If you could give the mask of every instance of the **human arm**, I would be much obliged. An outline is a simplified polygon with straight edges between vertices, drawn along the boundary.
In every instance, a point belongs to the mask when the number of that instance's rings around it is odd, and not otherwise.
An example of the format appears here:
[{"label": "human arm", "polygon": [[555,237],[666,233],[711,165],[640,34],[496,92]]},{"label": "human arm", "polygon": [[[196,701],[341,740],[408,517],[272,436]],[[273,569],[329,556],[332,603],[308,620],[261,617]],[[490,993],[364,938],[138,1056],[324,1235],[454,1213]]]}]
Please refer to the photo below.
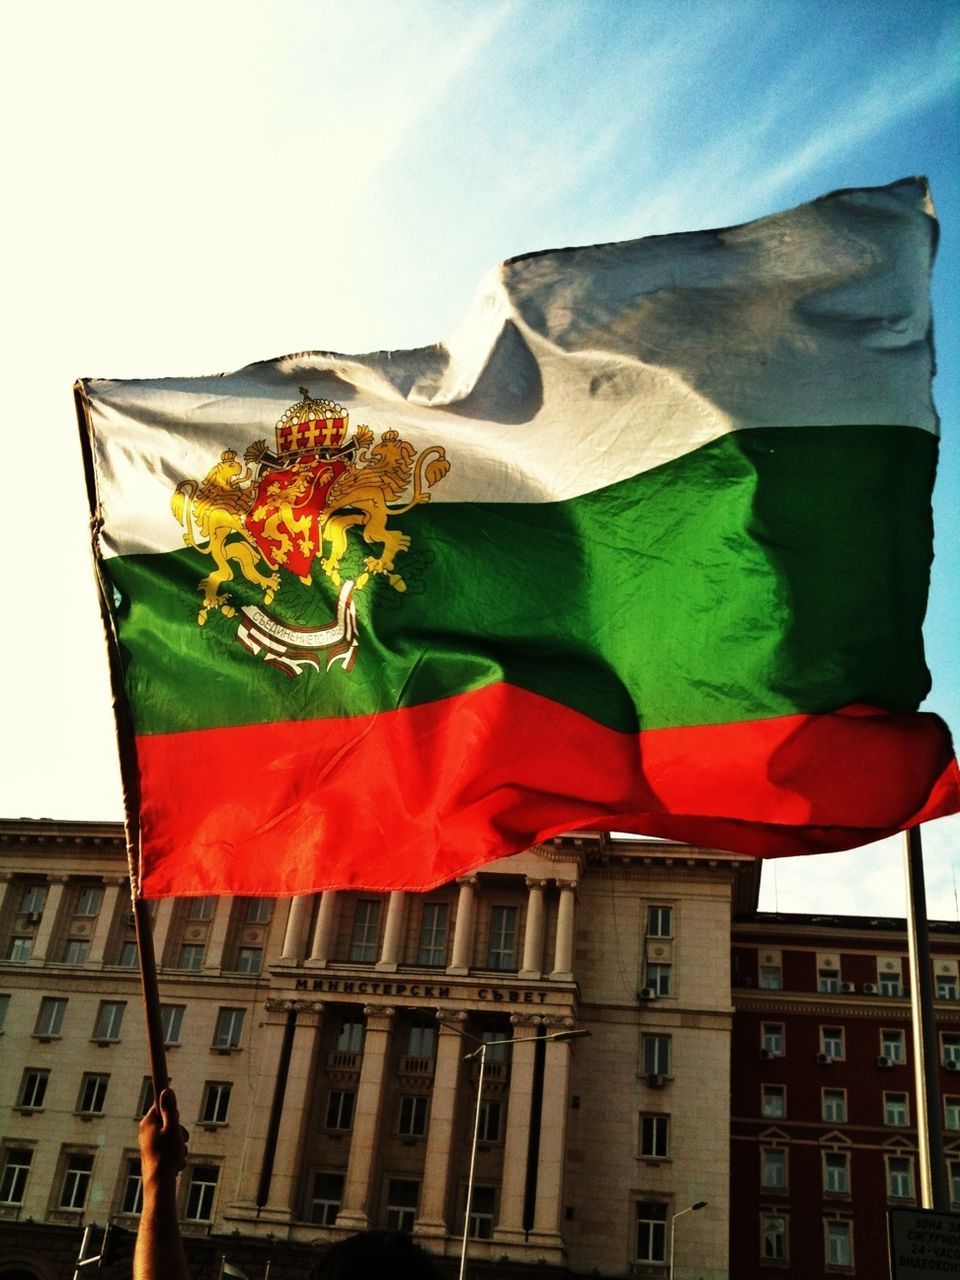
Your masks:
[{"label": "human arm", "polygon": [[175,1181],[187,1162],[187,1132],[181,1127],[175,1094],[166,1088],[160,1093],[159,1106],[155,1103],[141,1120],[139,1131],[143,1193],[143,1201],[134,1257],[133,1280],[189,1280],[178,1219]]}]

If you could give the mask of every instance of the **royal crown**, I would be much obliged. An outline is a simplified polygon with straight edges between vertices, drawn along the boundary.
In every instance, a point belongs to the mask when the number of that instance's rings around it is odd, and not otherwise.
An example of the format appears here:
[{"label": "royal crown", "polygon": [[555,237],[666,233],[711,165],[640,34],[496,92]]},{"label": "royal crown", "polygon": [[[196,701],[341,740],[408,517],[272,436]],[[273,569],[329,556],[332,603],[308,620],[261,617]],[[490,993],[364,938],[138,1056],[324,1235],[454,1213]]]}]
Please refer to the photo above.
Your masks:
[{"label": "royal crown", "polygon": [[349,420],[348,411],[341,405],[326,399],[313,399],[306,388],[300,386],[301,400],[286,410],[276,427],[277,455],[282,456],[309,451],[323,451],[340,448],[346,440]]}]

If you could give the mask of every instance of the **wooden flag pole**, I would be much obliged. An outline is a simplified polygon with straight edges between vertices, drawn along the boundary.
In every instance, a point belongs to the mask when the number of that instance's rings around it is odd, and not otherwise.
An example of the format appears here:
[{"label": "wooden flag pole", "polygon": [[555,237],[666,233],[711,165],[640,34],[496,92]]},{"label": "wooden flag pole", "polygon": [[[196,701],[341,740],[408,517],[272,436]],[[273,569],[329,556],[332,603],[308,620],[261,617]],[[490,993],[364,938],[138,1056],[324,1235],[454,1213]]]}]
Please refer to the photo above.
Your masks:
[{"label": "wooden flag pole", "polygon": [[91,515],[91,546],[99,596],[101,619],[107,644],[109,673],[117,736],[125,818],[125,832],[132,905],[136,934],[151,1072],[155,1100],[169,1083],[161,1019],[159,993],[150,911],[139,891],[139,860],[140,842],[138,773],[133,725],[122,679],[122,662],[118,639],[107,601],[108,584],[104,581],[97,554],[97,542],[101,521],[92,449],[88,402],[81,383],[77,382],[74,387],[86,484]]},{"label": "wooden flag pole", "polygon": [[923,1208],[949,1214],[950,1204],[947,1180],[933,997],[933,978],[928,926],[921,838],[918,826],[906,831],[905,860],[911,1003],[913,1034],[920,1199]]}]

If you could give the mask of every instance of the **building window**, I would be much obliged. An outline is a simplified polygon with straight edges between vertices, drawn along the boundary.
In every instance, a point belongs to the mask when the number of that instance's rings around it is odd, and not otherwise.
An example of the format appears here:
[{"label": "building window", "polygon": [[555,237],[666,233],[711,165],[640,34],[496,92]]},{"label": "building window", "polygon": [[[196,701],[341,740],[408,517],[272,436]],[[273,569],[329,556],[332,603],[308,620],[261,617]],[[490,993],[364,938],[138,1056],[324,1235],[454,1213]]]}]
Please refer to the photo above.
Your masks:
[{"label": "building window", "polygon": [[211,1222],[219,1170],[214,1166],[195,1165],[191,1169],[184,1219],[189,1222]]},{"label": "building window", "polygon": [[188,903],[187,912],[187,920],[195,922],[210,921],[213,917],[216,898],[211,896],[191,898]]},{"label": "building window", "polygon": [[407,1179],[389,1179],[388,1187],[386,1226],[388,1230],[412,1232],[417,1213],[420,1185],[418,1181]]},{"label": "building window", "polygon": [[475,1185],[473,1189],[468,1227],[468,1236],[472,1239],[488,1240],[492,1239],[495,1210],[495,1188],[491,1186],[481,1186]]},{"label": "building window", "polygon": [[89,1074],[83,1074],[76,1110],[80,1115],[102,1115],[104,1106],[109,1076],[101,1074]]},{"label": "building window", "polygon": [[898,964],[896,970],[886,970],[879,973],[878,978],[879,991],[881,995],[891,997],[903,997],[904,991],[901,972]]},{"label": "building window", "polygon": [[240,1047],[244,1022],[245,1010],[238,1008],[220,1008],[218,1012],[213,1041],[213,1047],[217,1049],[235,1049]]},{"label": "building window", "polygon": [[502,1103],[498,1100],[488,1099],[481,1102],[478,1129],[478,1141],[481,1142],[494,1144],[500,1141],[502,1123]]},{"label": "building window", "polygon": [[141,1214],[143,1193],[141,1161],[138,1157],[129,1157],[126,1163],[126,1170],[120,1210],[122,1214],[134,1216]]},{"label": "building window", "polygon": [[160,1011],[161,1026],[164,1044],[168,1046],[178,1045],[180,1041],[185,1005],[160,1005]]},{"label": "building window", "polygon": [[126,1003],[122,1002],[101,1001],[93,1031],[92,1039],[96,1041],[116,1041],[120,1040],[120,1034]]},{"label": "building window", "polygon": [[960,1161],[950,1161],[948,1165],[948,1176],[950,1187],[950,1193],[951,1203],[956,1204],[960,1204]]},{"label": "building window", "polygon": [[310,1220],[317,1225],[333,1226],[341,1209],[344,1177],[341,1173],[319,1172],[314,1175],[313,1193],[311,1201]]},{"label": "building window", "polygon": [[784,1028],[782,1023],[765,1023],[761,1024],[761,1050],[771,1057],[781,1057],[784,1053]]},{"label": "building window", "polygon": [[648,1076],[669,1076],[671,1064],[671,1039],[670,1035],[654,1034],[643,1034],[641,1038],[642,1060],[642,1074]]},{"label": "building window", "polygon": [[641,1202],[635,1206],[635,1260],[641,1262],[662,1263],[666,1261],[666,1207],[663,1203]]},{"label": "building window", "polygon": [[118,960],[119,967],[135,969],[138,964],[138,947],[136,941],[128,940],[122,943]]},{"label": "building window", "polygon": [[501,1029],[488,1029],[481,1030],[480,1037],[482,1042],[488,1046],[485,1055],[486,1063],[506,1061],[510,1044],[509,1028]]},{"label": "building window", "polygon": [[137,1117],[141,1118],[146,1115],[153,1105],[154,1099],[153,1082],[151,1076],[145,1076],[142,1082],[137,1107]]},{"label": "building window", "polygon": [[517,966],[516,961],[516,941],[517,907],[492,907],[487,965],[489,969],[503,971],[515,970]]},{"label": "building window", "polygon": [[203,966],[205,947],[201,944],[183,944],[180,948],[177,964],[178,969],[186,971],[200,971]]},{"label": "building window", "polygon": [[946,1033],[941,1033],[942,1061],[945,1066],[953,1063],[960,1065],[960,1034]]},{"label": "building window", "polygon": [[645,1114],[640,1116],[640,1155],[646,1158],[665,1159],[669,1154],[669,1116],[664,1114]]},{"label": "building window", "polygon": [[8,1148],[5,1154],[3,1169],[0,1179],[0,1205],[22,1205],[32,1159],[32,1150],[21,1148]]},{"label": "building window", "polygon": [[827,1267],[852,1267],[852,1224],[847,1221],[827,1221],[826,1226],[826,1236],[825,1259]]},{"label": "building window", "polygon": [[341,1131],[349,1131],[352,1126],[355,1098],[355,1092],[350,1090],[332,1090],[328,1095],[326,1113],[325,1127],[332,1130]]},{"label": "building window", "polygon": [[763,1261],[784,1261],[787,1257],[787,1221],[785,1217],[778,1215],[762,1215],[761,1220],[761,1257]]},{"label": "building window", "polygon": [[412,1057],[432,1059],[435,1053],[436,1033],[436,1023],[432,1018],[413,1019],[409,1027],[407,1041],[407,1054]]},{"label": "building window", "polygon": [[41,1002],[34,1033],[37,1037],[57,1037],[61,1035],[67,1004],[67,999],[44,997]]},{"label": "building window", "polygon": [[952,1096],[948,1095],[944,1098],[945,1118],[945,1128],[949,1131],[960,1131],[960,1096]]},{"label": "building window", "polygon": [[26,888],[21,901],[20,914],[35,917],[42,915],[47,897],[47,886],[42,884],[35,884]]},{"label": "building window", "polygon": [[248,924],[264,924],[270,921],[272,899],[265,897],[251,897],[244,899],[244,922]]},{"label": "building window", "polygon": [[822,1117],[825,1122],[837,1124],[847,1122],[847,1106],[846,1091],[842,1089],[823,1089],[822,1094]]},{"label": "building window", "polygon": [[845,1153],[828,1152],[823,1155],[823,1187],[825,1194],[846,1195],[850,1192],[849,1170],[849,1156]]},{"label": "building window", "polygon": [[76,1153],[68,1155],[59,1197],[59,1208],[66,1210],[82,1210],[85,1204],[93,1166],[93,1155]]},{"label": "building window", "polygon": [[828,1058],[834,1060],[842,1060],[844,1056],[844,1031],[842,1027],[821,1027],[820,1031],[821,1041],[821,1052]]},{"label": "building window", "polygon": [[836,994],[840,992],[840,976],[839,971],[831,968],[820,968],[818,971],[818,992],[826,994]]},{"label": "building window", "polygon": [[12,936],[10,941],[7,958],[10,962],[24,963],[31,957],[33,941],[31,936]]},{"label": "building window", "polygon": [[28,1068],[24,1069],[16,1105],[20,1108],[30,1110],[38,1110],[42,1108],[47,1088],[50,1072],[46,1069]]},{"label": "building window", "polygon": [[906,1093],[885,1092],[883,1096],[884,1118],[884,1125],[892,1127],[908,1127],[909,1123],[908,1097]]},{"label": "building window", "polygon": [[888,1062],[901,1064],[906,1061],[904,1032],[902,1030],[889,1029],[880,1031],[881,1043],[881,1055],[887,1058]]},{"label": "building window", "polygon": [[423,1137],[426,1132],[427,1108],[427,1097],[420,1095],[405,1095],[400,1098],[397,1132],[403,1137]]},{"label": "building window", "polygon": [[655,963],[649,963],[646,967],[646,986],[658,996],[669,996],[671,992],[671,974],[672,968],[671,964]]},{"label": "building window", "polygon": [[761,1152],[761,1186],[766,1189],[785,1190],[787,1185],[787,1151],[782,1148],[763,1148]]},{"label": "building window", "polygon": [[782,971],[779,965],[764,964],[759,966],[759,987],[763,989],[772,990],[780,990],[782,987]]},{"label": "building window", "polygon": [[647,936],[651,938],[672,938],[672,907],[667,905],[653,905],[648,907],[647,920]]},{"label": "building window", "polygon": [[72,938],[67,940],[64,953],[64,963],[76,965],[85,963],[89,954],[89,941],[85,939],[78,939]]},{"label": "building window", "polygon": [[911,1158],[900,1156],[887,1156],[887,1193],[889,1199],[912,1199],[914,1195],[913,1184],[913,1163]]},{"label": "building window", "polygon": [[354,918],[349,953],[349,961],[356,963],[372,963],[376,960],[381,906],[381,901],[376,899],[359,899],[355,904]]},{"label": "building window", "polygon": [[786,1114],[785,1085],[762,1084],[761,1089],[761,1114],[767,1118],[784,1118]]},{"label": "building window", "polygon": [[238,949],[235,972],[245,974],[258,974],[261,969],[263,950],[258,947],[243,946]]},{"label": "building window", "polygon": [[94,917],[98,915],[102,898],[102,889],[98,886],[85,886],[80,889],[73,914],[82,917]]},{"label": "building window", "polygon": [[218,1125],[226,1123],[232,1087],[229,1082],[207,1081],[204,1086],[200,1115],[200,1123]]},{"label": "building window", "polygon": [[418,951],[418,964],[427,967],[443,967],[446,962],[446,947],[448,912],[447,903],[423,903]]},{"label": "building window", "polygon": [[958,979],[956,975],[948,974],[938,974],[936,978],[936,998],[940,1000],[955,1001],[960,997],[960,990],[958,990]]},{"label": "building window", "polygon": [[361,1053],[363,1044],[364,1028],[363,1020],[355,1017],[346,1016],[341,1023],[336,1048],[338,1052],[347,1053]]}]

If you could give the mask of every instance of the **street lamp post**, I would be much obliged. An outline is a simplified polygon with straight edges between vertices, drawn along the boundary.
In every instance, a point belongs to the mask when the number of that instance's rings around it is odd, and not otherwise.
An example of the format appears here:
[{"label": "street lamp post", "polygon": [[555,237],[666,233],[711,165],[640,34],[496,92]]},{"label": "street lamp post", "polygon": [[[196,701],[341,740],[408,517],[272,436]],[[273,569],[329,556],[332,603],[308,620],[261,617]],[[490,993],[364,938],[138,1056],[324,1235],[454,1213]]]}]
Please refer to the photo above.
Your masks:
[{"label": "street lamp post", "polygon": [[708,1202],[704,1201],[698,1201],[672,1215],[671,1221],[668,1280],[674,1280],[675,1235],[676,1223],[678,1219],[687,1213],[700,1210],[708,1206]]},{"label": "street lamp post", "polygon": [[[590,1035],[587,1029],[571,1029],[546,1034],[542,1036],[525,1036],[481,1041],[478,1048],[465,1055],[464,1061],[479,1060],[477,1092],[467,1189],[459,1278],[465,1280],[470,1221],[474,1184],[474,1180],[485,1071],[486,1053],[488,1048],[501,1045],[512,1045],[529,1041],[563,1041]],[[455,1028],[457,1034],[469,1039],[478,1039],[468,1033]]]}]

